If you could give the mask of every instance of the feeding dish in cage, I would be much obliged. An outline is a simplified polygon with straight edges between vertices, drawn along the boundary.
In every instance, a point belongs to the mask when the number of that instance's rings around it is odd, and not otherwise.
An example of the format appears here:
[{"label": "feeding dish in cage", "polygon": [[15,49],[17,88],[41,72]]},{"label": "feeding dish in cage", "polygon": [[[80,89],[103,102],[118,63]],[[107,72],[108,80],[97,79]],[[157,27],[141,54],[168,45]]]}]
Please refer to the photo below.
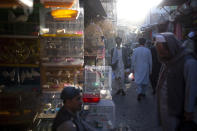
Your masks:
[{"label": "feeding dish in cage", "polygon": [[100,100],[100,94],[98,93],[84,93],[83,96],[83,102],[86,103],[98,103]]}]

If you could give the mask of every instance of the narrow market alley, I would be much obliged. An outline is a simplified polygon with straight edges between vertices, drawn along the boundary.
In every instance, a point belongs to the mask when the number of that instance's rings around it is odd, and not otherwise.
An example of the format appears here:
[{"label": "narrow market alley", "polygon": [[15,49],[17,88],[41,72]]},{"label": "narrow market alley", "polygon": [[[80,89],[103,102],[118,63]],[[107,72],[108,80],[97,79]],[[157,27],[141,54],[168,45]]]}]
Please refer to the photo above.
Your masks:
[{"label": "narrow market alley", "polygon": [[[134,82],[132,82],[130,87],[130,84],[126,84],[127,90],[127,94],[126,96],[116,95],[113,96],[113,99],[116,106],[116,123],[115,125],[119,128],[116,130],[125,131],[161,131],[161,129],[157,124],[158,120],[157,122],[155,103],[155,97],[156,96],[152,95],[152,91],[151,88],[148,88],[147,91],[146,98],[139,102],[137,101],[136,86]],[[195,117],[195,121],[197,121],[197,108],[196,106]]]},{"label": "narrow market alley", "polygon": [[0,131],[197,131],[197,0],[1,0],[0,5],[0,108]]}]

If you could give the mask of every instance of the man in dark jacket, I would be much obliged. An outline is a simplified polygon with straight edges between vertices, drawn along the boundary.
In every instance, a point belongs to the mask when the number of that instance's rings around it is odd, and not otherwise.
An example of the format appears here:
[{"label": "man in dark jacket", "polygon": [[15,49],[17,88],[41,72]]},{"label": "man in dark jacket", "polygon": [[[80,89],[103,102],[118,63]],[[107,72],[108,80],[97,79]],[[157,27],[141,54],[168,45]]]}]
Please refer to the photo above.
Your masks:
[{"label": "man in dark jacket", "polygon": [[118,37],[117,36],[115,40],[116,42],[116,47],[111,50],[111,59],[112,69],[115,76],[115,84],[116,82],[115,86],[118,86],[118,90],[116,94],[118,94],[122,93],[123,97],[124,96],[126,95],[125,90],[125,69],[128,68],[128,56],[127,52],[125,48],[121,46],[122,42],[122,38]]},{"label": "man in dark jacket", "polygon": [[152,74],[150,76],[150,81],[152,86],[153,92],[152,91],[153,95],[156,93],[156,88],[159,75],[161,64],[161,62],[159,61],[157,53],[156,48],[153,44],[150,48],[150,49],[152,56]]},{"label": "man in dark jacket", "polygon": [[177,131],[179,126],[182,121],[191,121],[194,116],[194,111],[195,99],[197,95],[197,61],[194,55],[190,52],[181,48],[180,43],[175,37],[174,34],[166,32],[156,35],[156,47],[160,61],[162,62],[162,66],[157,87],[157,93],[158,113],[159,117],[163,130],[164,131]]},{"label": "man in dark jacket", "polygon": [[54,119],[52,127],[52,131],[92,131],[95,129],[90,129],[93,127],[91,127],[80,118],[79,114],[78,114],[81,109],[82,103],[81,97],[80,90],[74,87],[65,87],[61,93],[61,96],[60,96],[63,101],[64,105],[59,111],[57,114],[56,118]]}]

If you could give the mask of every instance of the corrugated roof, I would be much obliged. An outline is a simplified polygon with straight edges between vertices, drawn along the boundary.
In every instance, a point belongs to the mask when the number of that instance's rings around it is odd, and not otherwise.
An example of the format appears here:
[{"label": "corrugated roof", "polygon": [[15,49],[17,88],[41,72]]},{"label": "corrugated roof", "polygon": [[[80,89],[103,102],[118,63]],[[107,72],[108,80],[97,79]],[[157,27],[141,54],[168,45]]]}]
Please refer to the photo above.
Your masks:
[{"label": "corrugated roof", "polygon": [[84,4],[86,8],[87,9],[85,13],[88,13],[88,15],[94,17],[98,15],[101,16],[107,17],[107,15],[100,1],[101,0],[85,0],[84,3]]},{"label": "corrugated roof", "polygon": [[188,0],[163,0],[163,2],[159,5],[162,6],[171,6],[180,5],[187,1]]}]

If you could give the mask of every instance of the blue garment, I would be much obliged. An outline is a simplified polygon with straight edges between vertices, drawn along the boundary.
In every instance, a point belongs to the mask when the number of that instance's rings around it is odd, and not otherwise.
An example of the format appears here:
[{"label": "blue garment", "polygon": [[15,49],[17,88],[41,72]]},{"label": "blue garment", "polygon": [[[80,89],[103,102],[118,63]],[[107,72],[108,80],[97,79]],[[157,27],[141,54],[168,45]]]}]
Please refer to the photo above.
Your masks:
[{"label": "blue garment", "polygon": [[137,87],[136,91],[137,89],[137,94],[145,94],[146,90],[146,89],[148,86],[149,85],[137,84],[138,89]]},{"label": "blue garment", "polygon": [[185,105],[184,110],[187,112],[194,112],[195,101],[197,96],[197,79],[196,81],[197,77],[197,60],[193,59],[189,59],[189,61],[188,59],[184,65],[184,76],[186,85],[185,85],[186,90],[185,95]]},{"label": "blue garment", "polygon": [[114,71],[113,69],[114,76],[115,74],[115,79],[116,79],[120,78],[119,82],[118,80],[115,80],[116,84],[116,87],[117,85],[119,89],[121,89],[125,90],[125,86],[124,82],[125,80],[125,76],[124,78],[125,74],[124,68],[125,66],[124,67],[123,56],[123,48],[114,48],[112,60],[112,64],[113,64],[117,61],[118,62],[117,67]]},{"label": "blue garment", "polygon": [[131,71],[135,73],[134,74],[136,84],[140,84],[147,85],[149,84],[149,75],[151,74],[152,70],[152,57],[151,53],[149,49],[145,47],[139,47],[135,49],[132,56],[132,62]]}]

